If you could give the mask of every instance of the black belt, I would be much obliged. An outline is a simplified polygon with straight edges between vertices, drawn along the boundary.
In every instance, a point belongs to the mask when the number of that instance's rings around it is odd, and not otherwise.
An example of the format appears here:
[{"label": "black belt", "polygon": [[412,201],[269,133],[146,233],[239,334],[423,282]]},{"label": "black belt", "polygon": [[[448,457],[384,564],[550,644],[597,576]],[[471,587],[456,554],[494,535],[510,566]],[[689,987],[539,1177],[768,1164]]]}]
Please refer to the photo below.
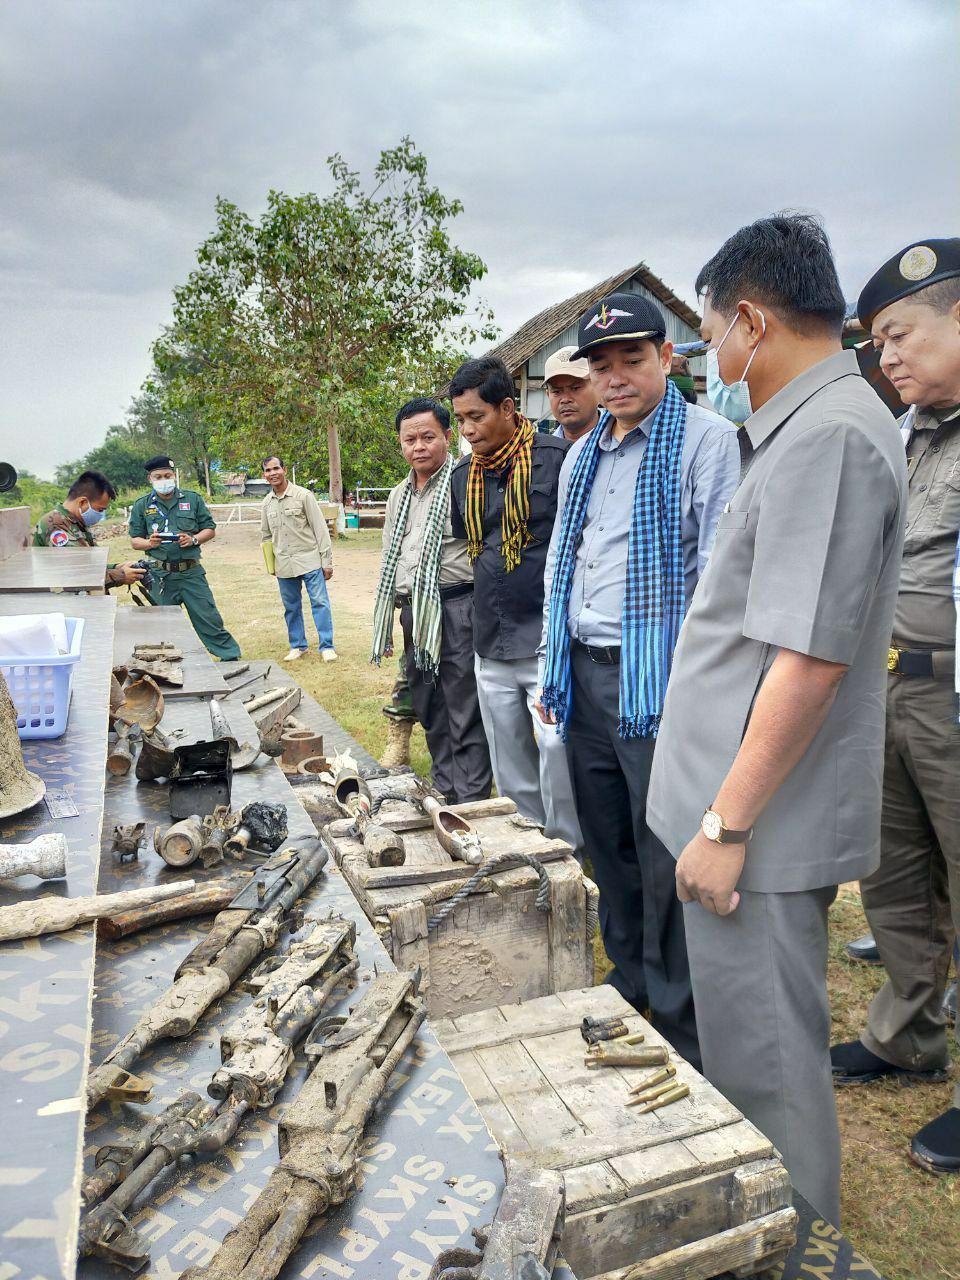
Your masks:
[{"label": "black belt", "polygon": [[591,646],[583,643],[573,638],[572,643],[573,647],[582,652],[592,661],[601,665],[620,665],[621,646]]},{"label": "black belt", "polygon": [[[442,601],[452,600],[473,593],[474,584],[470,582],[440,588],[440,597]],[[405,607],[412,605],[412,598],[411,594],[395,593],[395,605],[399,607]]]},{"label": "black belt", "polygon": [[955,654],[954,650],[934,651],[910,651],[891,646],[888,652],[888,672],[900,676],[953,679],[955,666]]},{"label": "black belt", "polygon": [[191,560],[171,561],[156,561],[156,569],[167,571],[186,571],[200,562],[196,558]]}]

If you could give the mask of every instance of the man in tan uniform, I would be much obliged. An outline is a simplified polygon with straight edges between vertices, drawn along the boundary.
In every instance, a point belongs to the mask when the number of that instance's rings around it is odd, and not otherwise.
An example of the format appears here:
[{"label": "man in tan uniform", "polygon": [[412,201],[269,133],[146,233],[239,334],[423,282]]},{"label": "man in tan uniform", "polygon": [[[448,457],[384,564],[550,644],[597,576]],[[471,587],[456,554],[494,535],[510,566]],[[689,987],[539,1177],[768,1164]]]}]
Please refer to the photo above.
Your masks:
[{"label": "man in tan uniform", "polygon": [[[960,932],[960,728],[955,680],[956,613],[951,589],[960,527],[960,238],[913,243],[889,260],[869,281],[858,300],[859,317],[881,352],[880,366],[910,410],[900,422],[908,459],[909,497],[900,586],[889,660],[880,868],[862,882],[863,904],[889,978],[872,1003],[862,1040],[834,1046],[832,1056],[835,1083],[845,1085],[866,1084],[885,1077],[934,1082],[948,1078],[949,1055],[942,1003],[955,933]],[[951,1107],[920,1130],[911,1143],[911,1156],[918,1165],[934,1173],[960,1173],[960,1084],[956,1086]]]}]

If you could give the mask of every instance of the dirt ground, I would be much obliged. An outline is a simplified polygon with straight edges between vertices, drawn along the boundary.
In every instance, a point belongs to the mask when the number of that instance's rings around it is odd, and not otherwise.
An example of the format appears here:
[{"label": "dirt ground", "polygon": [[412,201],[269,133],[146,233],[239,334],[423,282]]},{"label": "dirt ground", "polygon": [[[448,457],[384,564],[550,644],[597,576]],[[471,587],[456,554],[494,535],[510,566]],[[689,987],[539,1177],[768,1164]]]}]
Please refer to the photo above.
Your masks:
[{"label": "dirt ground", "polygon": [[[890,1280],[960,1280],[960,1177],[939,1180],[912,1166],[906,1154],[911,1134],[949,1105],[951,1085],[914,1086],[883,1085],[837,1091],[843,1143],[843,1228],[854,1244]],[[386,723],[380,709],[388,698],[395,674],[395,661],[389,660],[379,669],[369,663],[370,629],[379,562],[379,534],[363,531],[334,544],[335,575],[329,586],[340,662],[324,665],[315,649],[289,668],[304,689],[319,701],[376,758],[385,743]],[[276,584],[266,573],[259,548],[259,526],[222,526],[215,542],[203,553],[206,571],[228,628],[238,639],[245,657],[279,661],[289,649]],[[844,887],[832,912],[829,980],[835,1039],[853,1039],[860,1033],[870,998],[882,982],[882,972],[846,961],[842,944],[867,930],[856,886]],[[430,767],[422,730],[414,730],[413,765],[424,773]],[[111,540],[111,558],[124,558],[125,539]],[[317,645],[311,621],[307,618],[307,638]],[[602,951],[598,951],[598,977],[606,968]]]}]

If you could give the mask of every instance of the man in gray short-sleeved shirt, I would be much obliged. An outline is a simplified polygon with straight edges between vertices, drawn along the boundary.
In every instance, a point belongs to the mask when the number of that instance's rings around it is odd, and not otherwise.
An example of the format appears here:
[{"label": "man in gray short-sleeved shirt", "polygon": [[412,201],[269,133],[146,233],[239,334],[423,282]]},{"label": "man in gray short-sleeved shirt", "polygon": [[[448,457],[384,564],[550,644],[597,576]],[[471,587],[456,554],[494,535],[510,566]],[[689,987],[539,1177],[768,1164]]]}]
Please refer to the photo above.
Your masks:
[{"label": "man in gray short-sleeved shirt", "polygon": [[742,480],[718,524],[716,541],[677,645],[649,790],[648,821],[676,858],[705,1074],[776,1144],[799,1191],[834,1223],[839,1215],[839,1141],[829,1061],[829,1011],[826,988],[827,912],[838,883],[861,875],[878,864],[886,657],[897,594],[906,476],[900,432],[839,341],[844,305],[826,237],[814,219],[780,215],[737,232],[702,271],[696,287],[704,296],[704,337],[711,341],[707,384],[717,407],[741,421]]}]

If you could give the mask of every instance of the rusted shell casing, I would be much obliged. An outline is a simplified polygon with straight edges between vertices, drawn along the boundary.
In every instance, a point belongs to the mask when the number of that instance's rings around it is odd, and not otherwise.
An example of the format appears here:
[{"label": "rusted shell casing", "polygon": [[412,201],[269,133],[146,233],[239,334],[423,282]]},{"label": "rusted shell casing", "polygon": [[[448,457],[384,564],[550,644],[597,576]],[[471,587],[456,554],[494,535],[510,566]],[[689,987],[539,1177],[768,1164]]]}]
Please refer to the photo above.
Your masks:
[{"label": "rusted shell casing", "polygon": [[307,759],[301,760],[297,768],[297,773],[302,776],[318,776],[329,771],[330,763],[328,759],[322,755],[308,757]]},{"label": "rusted shell casing", "polygon": [[284,766],[294,769],[303,761],[323,754],[323,735],[309,730],[286,730],[281,737],[281,761]]},{"label": "rusted shell casing", "polygon": [[156,851],[167,864],[174,867],[183,867],[191,865],[200,857],[203,841],[203,833],[200,818],[196,816],[181,820],[163,831],[158,827],[154,834],[154,842]]}]

